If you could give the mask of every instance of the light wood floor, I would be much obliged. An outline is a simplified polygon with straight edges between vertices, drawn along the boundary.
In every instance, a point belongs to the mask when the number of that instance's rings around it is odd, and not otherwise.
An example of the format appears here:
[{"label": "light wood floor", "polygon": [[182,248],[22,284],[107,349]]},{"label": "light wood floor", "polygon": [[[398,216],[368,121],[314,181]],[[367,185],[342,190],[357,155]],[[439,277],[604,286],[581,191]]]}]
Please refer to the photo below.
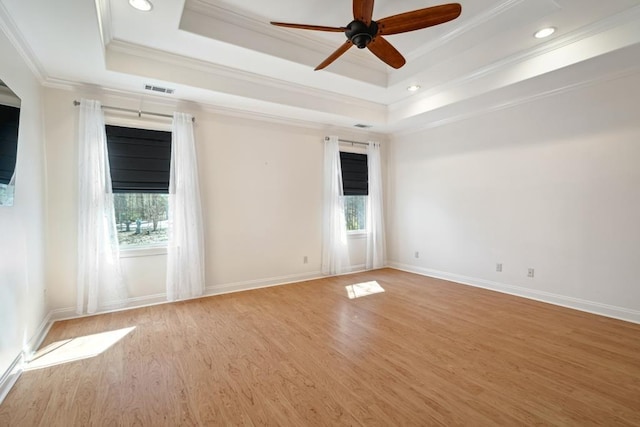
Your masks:
[{"label": "light wood floor", "polygon": [[[0,426],[61,426],[318,425],[578,425],[640,425],[640,326],[511,296],[386,269],[375,271],[91,317],[56,323],[44,343],[133,326],[133,331],[97,357],[24,373],[0,407]],[[351,300],[347,298],[346,285],[376,279],[386,292]]]}]

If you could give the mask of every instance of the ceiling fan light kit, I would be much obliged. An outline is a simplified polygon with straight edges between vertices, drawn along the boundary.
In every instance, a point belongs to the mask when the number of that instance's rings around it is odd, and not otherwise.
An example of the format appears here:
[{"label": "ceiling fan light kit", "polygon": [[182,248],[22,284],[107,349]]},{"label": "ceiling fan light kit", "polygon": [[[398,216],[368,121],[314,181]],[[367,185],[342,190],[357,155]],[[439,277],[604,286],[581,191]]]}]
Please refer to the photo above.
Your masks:
[{"label": "ceiling fan light kit", "polygon": [[374,0],[353,0],[353,16],[354,20],[345,27],[333,27],[277,22],[271,22],[271,24],[282,27],[320,31],[337,32],[344,32],[347,38],[346,42],[314,69],[319,70],[325,68],[343,54],[353,45],[361,49],[366,47],[376,56],[388,65],[397,69],[403,66],[406,62],[403,56],[383,36],[403,33],[417,30],[441,24],[457,18],[461,13],[461,6],[458,2],[420,9],[391,16],[376,21],[372,20]]}]

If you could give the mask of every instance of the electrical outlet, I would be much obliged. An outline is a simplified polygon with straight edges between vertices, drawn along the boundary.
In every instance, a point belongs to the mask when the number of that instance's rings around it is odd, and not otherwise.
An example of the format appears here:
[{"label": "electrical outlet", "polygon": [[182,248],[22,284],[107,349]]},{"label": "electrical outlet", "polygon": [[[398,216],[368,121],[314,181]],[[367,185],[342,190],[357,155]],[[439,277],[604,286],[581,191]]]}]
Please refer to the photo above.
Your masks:
[{"label": "electrical outlet", "polygon": [[303,259],[303,264],[307,264],[308,262],[308,256],[304,256]]},{"label": "electrical outlet", "polygon": [[496,266],[496,272],[502,272],[502,263],[497,263]]},{"label": "electrical outlet", "polygon": [[534,270],[533,268],[529,268],[528,270],[527,277],[532,278],[534,277]]},{"label": "electrical outlet", "polygon": [[417,258],[419,258],[419,251],[415,251],[414,257]]}]

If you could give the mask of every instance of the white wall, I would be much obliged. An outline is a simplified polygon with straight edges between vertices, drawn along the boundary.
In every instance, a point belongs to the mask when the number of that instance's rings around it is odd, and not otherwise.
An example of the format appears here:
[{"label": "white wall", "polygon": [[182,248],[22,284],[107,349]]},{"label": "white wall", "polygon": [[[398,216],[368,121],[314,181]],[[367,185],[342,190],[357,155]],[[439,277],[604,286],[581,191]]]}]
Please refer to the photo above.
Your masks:
[{"label": "white wall", "polygon": [[[181,105],[178,109],[195,114],[195,126],[206,234],[206,286],[209,294],[320,276],[323,137],[336,131],[255,120],[195,109],[189,105]],[[101,100],[103,104],[139,109],[139,96],[132,97],[90,93],[83,94],[47,88],[45,102],[47,135],[51,145],[48,157],[49,217],[51,224],[49,244],[51,308],[58,311],[56,317],[72,315],[76,296],[76,171],[75,160],[77,156],[75,133],[77,122],[77,109],[71,103],[82,96]],[[166,259],[165,254],[129,257],[125,253],[122,262],[130,295],[136,304],[164,300]],[[364,240],[354,238],[350,243],[352,265],[364,265]],[[107,114],[107,122],[161,128],[162,124],[131,120],[131,115],[115,117]],[[171,114],[173,106],[145,100],[143,109]],[[364,140],[366,136],[337,132],[341,137]],[[303,256],[308,256],[308,264],[303,264]]]},{"label": "white wall", "polygon": [[[500,111],[484,114],[448,125],[395,138],[390,145],[389,162],[390,173],[389,230],[389,258],[392,264],[409,270],[509,292],[640,322],[640,288],[636,271],[640,255],[640,123],[640,75],[636,75],[597,84]],[[526,278],[528,267],[535,268],[535,278]],[[498,262],[503,263],[503,273],[495,272]]]},{"label": "white wall", "polygon": [[18,52],[2,31],[0,27],[0,78],[22,99],[16,172],[16,189],[13,207],[0,206],[0,379],[23,350],[29,350],[30,341],[37,335],[46,317],[44,252],[45,224],[44,149],[40,84]]}]

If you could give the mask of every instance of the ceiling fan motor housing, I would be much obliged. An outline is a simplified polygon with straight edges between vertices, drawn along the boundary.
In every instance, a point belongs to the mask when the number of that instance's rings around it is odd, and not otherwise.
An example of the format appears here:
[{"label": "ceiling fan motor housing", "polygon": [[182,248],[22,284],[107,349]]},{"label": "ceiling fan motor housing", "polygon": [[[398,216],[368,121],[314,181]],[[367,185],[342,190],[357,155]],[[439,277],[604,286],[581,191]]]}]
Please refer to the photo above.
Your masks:
[{"label": "ceiling fan motor housing", "polygon": [[345,35],[354,45],[361,49],[365,48],[372,40],[378,32],[378,24],[373,20],[368,27],[364,22],[357,20],[353,20],[346,28]]}]

